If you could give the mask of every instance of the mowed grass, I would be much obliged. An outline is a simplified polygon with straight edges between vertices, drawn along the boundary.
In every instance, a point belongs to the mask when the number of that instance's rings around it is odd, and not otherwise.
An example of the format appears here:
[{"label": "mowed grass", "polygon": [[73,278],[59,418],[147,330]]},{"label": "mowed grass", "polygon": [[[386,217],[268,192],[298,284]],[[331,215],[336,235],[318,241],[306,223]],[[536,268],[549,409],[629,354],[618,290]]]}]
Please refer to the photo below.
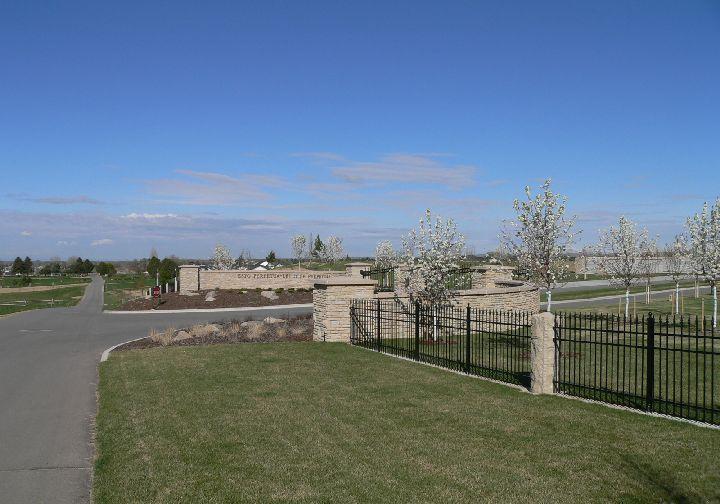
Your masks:
[{"label": "mowed grass", "polygon": [[[608,286],[606,287],[600,287],[577,290],[563,291],[553,292],[552,299],[555,301],[581,299],[592,298],[606,296],[625,296],[625,288],[617,288]],[[675,289],[675,282],[663,282],[661,283],[655,283],[651,285],[652,292]],[[641,294],[645,292],[645,285],[635,285],[630,288],[630,294]],[[688,288],[694,286],[694,281],[680,281],[680,288]],[[542,303],[547,301],[547,294],[541,290],[540,294]],[[692,295],[692,292],[684,291],[683,295],[687,296]],[[700,287],[706,287],[702,283]]]},{"label": "mowed grass", "polygon": [[284,343],[169,348],[115,353],[100,369],[97,451],[93,494],[96,502],[470,502],[477,501],[530,502],[604,502],[717,501],[720,497],[720,431],[551,396],[534,396],[512,388],[340,344]]},{"label": "mowed grass", "polygon": [[[73,284],[89,283],[91,279],[90,277],[66,276],[30,276],[31,284],[27,286],[59,286]],[[0,277],[0,287],[18,287],[13,283],[20,277]]]},{"label": "mowed grass", "polygon": [[147,275],[135,274],[118,274],[105,279],[104,304],[104,309],[109,310],[117,309],[126,302],[140,296],[142,289],[155,286],[155,279]]},{"label": "mowed grass", "polygon": [[[695,298],[693,292],[684,292],[680,304],[681,313],[677,315],[678,321],[681,315],[687,319],[689,315],[691,318],[704,316],[711,320],[713,312],[713,298],[708,294]],[[668,296],[661,299],[654,299],[649,303],[645,303],[644,299],[630,299],[629,311],[630,315],[636,314],[637,316],[646,315],[651,312],[655,314],[671,315],[674,311],[675,304]],[[565,309],[560,306],[555,307],[552,311],[561,312],[602,313],[607,314],[624,315],[625,311],[625,301],[623,297],[618,304],[618,301],[600,304],[596,306],[584,308],[573,308]]]},{"label": "mowed grass", "polygon": [[23,311],[54,307],[64,307],[73,306],[77,304],[84,294],[86,286],[77,286],[75,287],[61,287],[54,289],[43,291],[34,292],[4,293],[0,292],[0,316]]}]

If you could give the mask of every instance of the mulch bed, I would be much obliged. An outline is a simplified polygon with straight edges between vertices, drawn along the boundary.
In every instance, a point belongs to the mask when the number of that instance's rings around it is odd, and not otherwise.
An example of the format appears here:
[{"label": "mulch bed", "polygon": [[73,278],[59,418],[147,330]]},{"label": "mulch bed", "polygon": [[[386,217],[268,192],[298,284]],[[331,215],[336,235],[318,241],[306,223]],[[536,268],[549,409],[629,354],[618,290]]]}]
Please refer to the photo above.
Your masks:
[{"label": "mulch bed", "polygon": [[201,291],[195,295],[186,295],[178,293],[171,293],[163,294],[160,305],[156,307],[156,301],[152,299],[137,299],[125,303],[118,309],[124,311],[137,311],[154,309],[163,310],[200,309],[250,307],[260,307],[265,306],[312,303],[312,290],[300,289],[291,290],[265,291],[266,293],[272,292],[278,299],[270,299],[262,295],[260,290],[214,290],[215,301],[205,301],[208,291]]},{"label": "mulch bed", "polygon": [[[152,348],[167,346],[192,346],[237,343],[259,343],[312,341],[313,323],[312,315],[288,318],[279,322],[267,323],[260,321],[253,321],[244,325],[244,321],[234,320],[219,323],[203,324],[172,331],[176,334],[182,331],[190,333],[193,337],[177,341],[171,341],[165,344],[150,337],[128,343],[117,348],[113,351],[121,351]],[[217,327],[217,331],[207,331],[203,329],[211,326]]]}]

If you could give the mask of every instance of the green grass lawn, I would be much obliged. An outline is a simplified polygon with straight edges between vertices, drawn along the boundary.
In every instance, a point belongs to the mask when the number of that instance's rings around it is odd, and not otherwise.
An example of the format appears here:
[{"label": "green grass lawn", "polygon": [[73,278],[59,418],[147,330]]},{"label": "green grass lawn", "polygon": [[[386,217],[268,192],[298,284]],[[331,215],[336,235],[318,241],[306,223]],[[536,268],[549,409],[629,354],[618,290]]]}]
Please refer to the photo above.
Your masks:
[{"label": "green grass lawn", "polygon": [[[553,301],[590,298],[606,296],[624,296],[626,289],[613,287],[609,287],[590,288],[586,289],[560,292],[553,292]],[[671,290],[675,288],[675,282],[662,282],[651,285],[653,292],[663,290]],[[632,286],[630,290],[631,294],[636,293],[645,293],[645,285]],[[680,288],[694,287],[694,281],[680,281]],[[546,303],[547,299],[546,293],[541,291],[541,301]],[[687,296],[692,294],[690,291],[682,293]]]},{"label": "green grass lawn", "polygon": [[[91,279],[87,276],[83,277],[73,276],[34,276],[30,278],[32,283],[28,286],[57,286],[73,284],[89,283]],[[0,287],[17,287],[12,283],[17,277],[0,277]]]},{"label": "green grass lawn", "polygon": [[3,293],[0,290],[0,316],[22,311],[53,307],[61,307],[74,306],[83,296],[86,286],[77,286],[75,287],[62,287],[46,291],[13,293]]},{"label": "green grass lawn", "polygon": [[[683,316],[700,317],[704,314],[708,319],[712,317],[713,303],[712,297],[708,294],[701,296],[696,299],[691,292],[686,292],[682,299],[681,307]],[[642,315],[652,312],[658,314],[671,314],[674,310],[674,303],[670,302],[669,297],[653,300],[648,304],[644,303],[644,299],[630,300],[630,314]],[[619,301],[612,301],[586,308],[575,308],[565,309],[560,306],[556,306],[552,311],[559,312],[567,311],[572,312],[595,313],[625,314],[625,301],[624,298]]]},{"label": "green grass lawn", "polygon": [[488,501],[519,502],[675,502],[720,500],[720,431],[551,396],[534,396],[500,385],[401,360],[341,344],[283,343],[180,347],[115,353],[100,369],[94,496],[96,502],[459,502]]},{"label": "green grass lawn", "polygon": [[104,309],[109,310],[118,309],[123,303],[139,296],[142,289],[155,286],[155,279],[147,275],[129,274],[118,274],[105,279]]}]

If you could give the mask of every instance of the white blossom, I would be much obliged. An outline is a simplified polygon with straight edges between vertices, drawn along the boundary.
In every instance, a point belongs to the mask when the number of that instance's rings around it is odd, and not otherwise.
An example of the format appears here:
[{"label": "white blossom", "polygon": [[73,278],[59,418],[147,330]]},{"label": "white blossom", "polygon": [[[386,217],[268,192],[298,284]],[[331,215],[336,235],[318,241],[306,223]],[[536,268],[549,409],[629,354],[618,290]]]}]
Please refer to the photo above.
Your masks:
[{"label": "white blossom", "polygon": [[692,259],[694,273],[709,282],[712,290],[714,304],[713,311],[713,327],[717,326],[717,283],[720,278],[720,197],[710,208],[706,202],[701,212],[688,219],[686,224],[689,237],[689,254]]},{"label": "white blossom", "polygon": [[455,222],[451,219],[444,220],[440,217],[432,218],[431,210],[427,209],[424,217],[420,219],[418,228],[411,230],[409,234],[402,239],[402,255],[400,260],[406,271],[402,279],[405,290],[408,294],[411,302],[419,301],[427,304],[440,305],[449,303],[454,296],[448,284],[448,277],[452,270],[458,267],[463,257],[465,242],[464,236],[458,232]]},{"label": "white blossom", "polygon": [[303,234],[299,234],[294,236],[291,240],[291,246],[293,255],[297,260],[299,269],[301,261],[306,253],[306,249],[307,243],[306,238]]},{"label": "white blossom", "polygon": [[345,257],[345,252],[343,248],[342,242],[342,238],[332,235],[327,238],[325,245],[323,249],[323,257],[326,261],[331,262],[335,262],[340,260]]},{"label": "white blossom", "polygon": [[566,255],[573,244],[577,233],[573,231],[575,217],[565,218],[567,197],[553,193],[550,187],[552,180],[548,179],[540,186],[541,192],[533,197],[530,186],[525,187],[526,201],[516,199],[513,204],[518,220],[506,221],[500,236],[503,247],[509,254],[517,258],[519,272],[527,276],[532,283],[548,291],[548,311],[550,307],[552,289],[565,280],[570,272],[570,266]]},{"label": "white blossom", "polygon": [[212,268],[216,270],[228,270],[232,268],[235,262],[228,248],[221,244],[216,244],[214,254],[212,261]]},{"label": "white blossom", "polygon": [[397,261],[397,255],[392,244],[389,240],[383,240],[378,243],[375,250],[375,268],[382,269],[390,268],[396,265]]},{"label": "white blossom", "polygon": [[611,285],[625,288],[626,293],[625,314],[629,315],[629,288],[642,277],[647,274],[650,269],[647,263],[656,255],[657,246],[654,240],[650,238],[646,227],[638,230],[636,224],[622,215],[619,220],[617,227],[611,226],[607,229],[601,231],[598,244],[595,248],[600,261],[601,268],[609,277]]}]

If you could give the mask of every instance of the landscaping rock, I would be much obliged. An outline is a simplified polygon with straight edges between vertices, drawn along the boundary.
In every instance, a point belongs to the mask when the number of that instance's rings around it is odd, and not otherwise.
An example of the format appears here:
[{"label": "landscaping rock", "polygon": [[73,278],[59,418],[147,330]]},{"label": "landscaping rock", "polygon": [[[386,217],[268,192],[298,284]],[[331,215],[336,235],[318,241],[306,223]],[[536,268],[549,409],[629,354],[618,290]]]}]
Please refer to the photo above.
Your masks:
[{"label": "landscaping rock", "polygon": [[260,321],[245,321],[245,322],[240,323],[241,327],[255,327],[260,325],[264,322]]},{"label": "landscaping rock", "polygon": [[280,297],[273,291],[272,290],[268,291],[263,291],[259,294],[264,297],[271,300],[276,300]]},{"label": "landscaping rock", "polygon": [[182,330],[179,330],[174,336],[172,340],[174,342],[183,341],[192,338],[191,334],[186,331]]},{"label": "landscaping rock", "polygon": [[216,294],[215,291],[210,291],[206,294],[205,299],[205,301],[208,302],[214,302],[216,298]]},{"label": "landscaping rock", "polygon": [[188,297],[198,296],[199,294],[198,292],[194,292],[191,291],[187,292],[179,292],[178,295],[181,296],[190,296]]},{"label": "landscaping rock", "polygon": [[286,320],[277,318],[271,317],[266,317],[263,321],[264,323],[268,324],[272,324],[284,322]]}]

